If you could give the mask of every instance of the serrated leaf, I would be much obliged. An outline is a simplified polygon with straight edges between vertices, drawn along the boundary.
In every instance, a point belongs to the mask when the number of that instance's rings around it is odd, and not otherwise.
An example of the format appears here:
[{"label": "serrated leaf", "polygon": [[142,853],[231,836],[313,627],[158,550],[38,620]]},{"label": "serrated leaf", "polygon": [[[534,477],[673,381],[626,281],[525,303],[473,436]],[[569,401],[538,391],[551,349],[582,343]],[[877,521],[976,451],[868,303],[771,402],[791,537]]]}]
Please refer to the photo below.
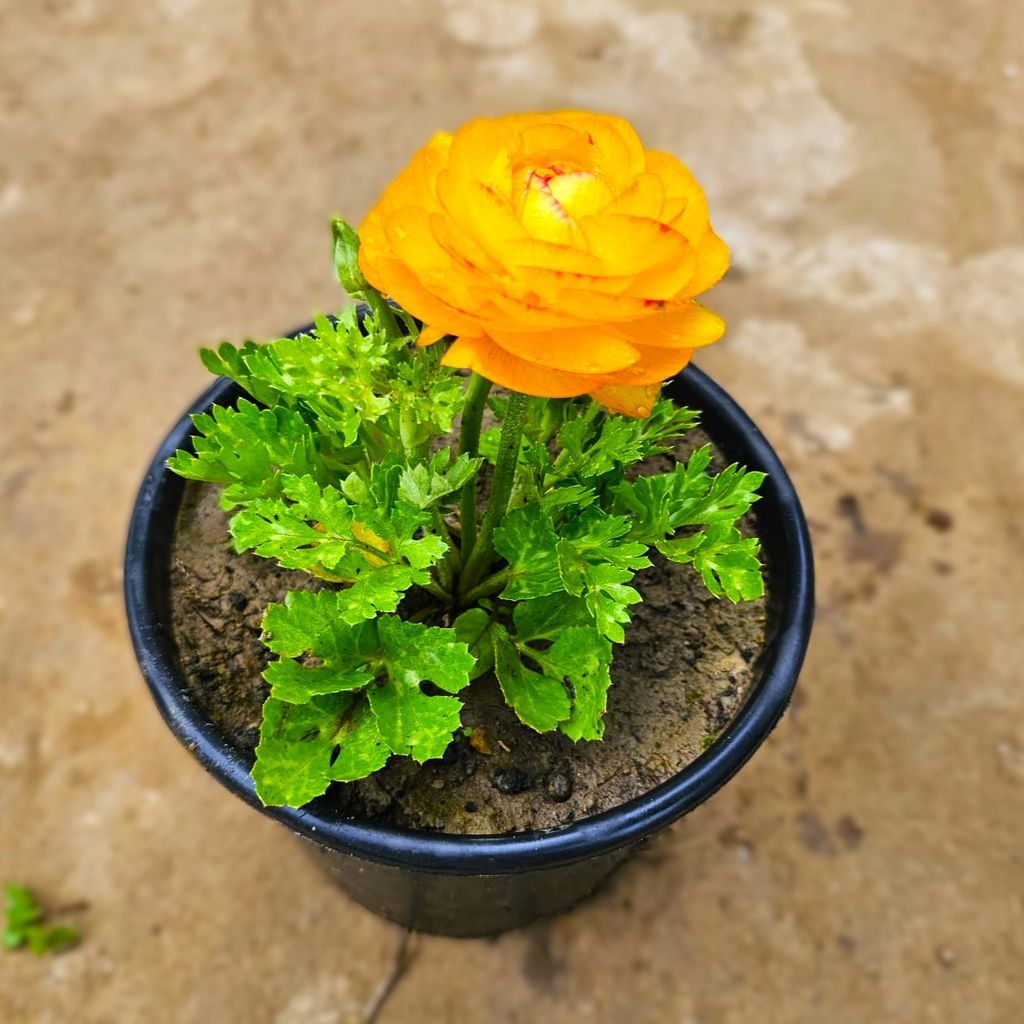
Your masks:
[{"label": "serrated leaf", "polygon": [[392,752],[410,756],[419,763],[442,756],[450,743],[454,732],[460,727],[461,700],[450,696],[427,696],[420,689],[389,679],[385,684],[371,688],[368,692],[371,706],[379,729]]},{"label": "serrated leaf", "polygon": [[637,591],[626,585],[634,576],[633,570],[607,562],[590,562],[568,541],[559,541],[557,546],[560,570],[565,589],[575,596],[583,596],[600,632],[614,643],[622,643],[625,639],[623,626],[630,621],[628,606],[642,600]]},{"label": "serrated leaf", "polygon": [[330,768],[330,779],[341,782],[354,781],[369,776],[384,766],[390,756],[391,752],[377,726],[376,718],[368,701],[362,698],[355,706],[351,714],[344,720],[335,736],[338,751]]},{"label": "serrated leaf", "polygon": [[689,536],[655,542],[655,548],[670,560],[680,564],[688,564],[693,562],[695,550],[707,539],[702,531]]},{"label": "serrated leaf", "polygon": [[262,674],[264,679],[271,684],[271,696],[286,702],[296,704],[307,703],[313,696],[362,689],[375,678],[373,673],[363,669],[340,669],[329,666],[308,666],[289,658],[272,660]]},{"label": "serrated leaf", "polygon": [[595,489],[577,484],[563,484],[546,491],[540,498],[540,502],[545,511],[552,514],[562,507],[574,505],[581,509],[585,508],[593,503],[597,498],[597,493]]},{"label": "serrated leaf", "polygon": [[513,613],[517,639],[524,641],[543,639],[552,639],[564,630],[572,627],[594,625],[594,620],[583,599],[560,593],[517,603]]},{"label": "serrated leaf", "polygon": [[424,509],[437,507],[446,496],[459,491],[474,476],[483,460],[465,454],[459,455],[449,466],[450,450],[445,450],[434,456],[430,463],[421,462],[406,468],[401,475],[397,494],[415,508]]},{"label": "serrated leaf", "polygon": [[[390,613],[395,611],[407,592],[412,586],[425,584],[430,576],[422,569],[404,565],[382,565],[384,566],[362,568],[353,584],[340,592],[343,596],[339,601],[339,616],[347,623],[354,624],[382,613]],[[421,545],[413,554],[419,555],[424,551]]]},{"label": "serrated leaf", "polygon": [[461,701],[454,697],[425,695],[420,684],[428,681],[450,693],[456,693],[468,684],[475,660],[464,643],[458,641],[453,630],[407,622],[393,616],[383,616],[377,623],[380,642],[380,657],[387,675],[386,682],[370,687],[367,692],[380,731],[392,752],[408,755],[421,762],[441,756],[447,748],[454,732],[460,725]]},{"label": "serrated leaf", "polygon": [[550,516],[538,505],[528,505],[509,514],[493,532],[494,548],[509,562],[510,578],[501,596],[508,600],[520,600],[552,594],[563,588],[559,572],[557,549],[557,536]]},{"label": "serrated leaf", "polygon": [[232,517],[229,527],[236,549],[275,559],[282,567],[302,570],[327,581],[352,583],[341,615],[350,622],[396,609],[403,593],[412,586],[428,583],[426,570],[446,554],[448,547],[444,539],[432,534],[417,535],[430,516],[396,497],[401,466],[388,463],[376,468],[366,490],[367,504],[355,505],[336,487],[319,485],[311,477],[285,478],[280,498],[255,500]]},{"label": "serrated leaf", "polygon": [[376,624],[373,620],[353,624],[347,623],[342,614],[345,607],[345,592],[330,590],[314,592],[302,590],[288,593],[283,604],[273,603],[269,605],[263,618],[264,643],[271,651],[285,657],[313,656],[337,668],[356,667],[366,662],[376,651],[379,645]]},{"label": "serrated leaf", "polygon": [[409,687],[417,687],[421,682],[429,681],[450,693],[457,693],[468,683],[474,660],[466,644],[458,640],[453,630],[404,621],[396,616],[382,616],[377,623],[381,654],[391,677]]},{"label": "serrated leaf", "polygon": [[604,730],[603,716],[606,709],[608,688],[611,682],[609,670],[612,654],[610,643],[594,627],[572,627],[562,631],[547,651],[531,651],[531,655],[546,674],[566,681],[572,689],[572,712],[568,720],[560,723],[559,729],[572,740],[594,740],[602,738]]},{"label": "serrated leaf", "polygon": [[334,778],[340,781],[363,777],[382,767],[390,753],[376,729],[376,723],[363,698],[343,693],[313,697],[307,704],[291,704],[271,697],[265,702],[259,743],[252,773],[258,796],[265,805],[302,806],[323,793]]},{"label": "serrated leaf", "polygon": [[568,522],[562,532],[562,539],[573,547],[579,556],[591,561],[606,561],[616,566],[636,571],[650,566],[650,560],[646,556],[647,544],[622,539],[630,530],[630,523],[625,517],[609,515],[594,506],[584,510]]},{"label": "serrated leaf", "polygon": [[743,538],[738,530],[727,523],[713,523],[704,532],[705,540],[694,552],[693,563],[710,591],[716,596],[725,595],[733,604],[741,600],[750,600],[763,596],[764,585],[758,553],[760,545],[757,538]]},{"label": "serrated leaf", "polygon": [[734,463],[716,477],[707,472],[711,457],[711,445],[706,445],[693,453],[685,464],[678,465],[672,473],[638,478],[617,487],[615,497],[616,511],[628,515],[631,522],[631,536],[653,543],[683,526],[705,524],[718,521],[733,522],[746,513],[759,496],[756,492],[765,478],[763,473],[744,470]]},{"label": "serrated leaf", "polygon": [[569,694],[561,680],[540,674],[523,665],[519,652],[504,629],[494,631],[494,651],[495,671],[501,688],[506,700],[523,723],[540,733],[552,731],[562,722],[568,719],[572,710]]},{"label": "serrated leaf", "polygon": [[330,480],[330,472],[318,450],[316,439],[309,425],[298,412],[284,408],[262,409],[244,399],[240,399],[236,408],[214,406],[209,414],[198,414],[192,418],[198,434],[193,438],[194,454],[179,450],[167,461],[168,468],[185,478],[226,485],[222,497],[222,506],[226,508],[258,498],[271,497],[280,493],[283,480],[292,475],[307,475],[321,482]]}]

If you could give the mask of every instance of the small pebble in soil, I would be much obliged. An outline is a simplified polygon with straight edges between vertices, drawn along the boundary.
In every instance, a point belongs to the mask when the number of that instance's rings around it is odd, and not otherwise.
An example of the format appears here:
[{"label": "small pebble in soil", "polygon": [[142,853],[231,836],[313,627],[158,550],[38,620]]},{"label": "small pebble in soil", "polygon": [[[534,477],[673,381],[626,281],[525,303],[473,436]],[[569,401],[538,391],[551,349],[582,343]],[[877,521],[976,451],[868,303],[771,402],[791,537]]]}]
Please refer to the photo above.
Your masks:
[{"label": "small pebble in soil", "polygon": [[530,789],[532,785],[530,778],[522,771],[516,768],[508,768],[497,771],[492,778],[492,787],[502,793],[508,795],[516,795]]},{"label": "small pebble in soil", "polygon": [[468,813],[475,813],[478,809],[478,804],[474,801],[466,801],[464,804],[464,810]]},{"label": "small pebble in soil", "polygon": [[569,771],[558,770],[548,776],[545,786],[545,795],[548,800],[558,803],[564,802],[570,798],[574,789],[574,784],[572,776]]}]

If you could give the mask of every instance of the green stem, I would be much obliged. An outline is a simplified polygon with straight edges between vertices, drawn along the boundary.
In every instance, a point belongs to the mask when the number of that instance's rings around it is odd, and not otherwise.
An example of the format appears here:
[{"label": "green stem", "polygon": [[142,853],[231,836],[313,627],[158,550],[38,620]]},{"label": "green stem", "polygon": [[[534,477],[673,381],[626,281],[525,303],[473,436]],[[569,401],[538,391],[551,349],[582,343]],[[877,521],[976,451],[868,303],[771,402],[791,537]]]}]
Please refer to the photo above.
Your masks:
[{"label": "green stem", "polygon": [[[492,382],[474,372],[468,383],[462,417],[459,445],[459,453],[474,457],[478,456],[482,420],[488,394],[492,386]],[[461,497],[460,523],[461,529],[461,556],[464,564],[468,560],[476,540],[477,524],[476,477],[464,484]]]},{"label": "green stem", "polygon": [[508,508],[516,472],[524,426],[527,397],[519,392],[510,392],[500,438],[496,467],[492,478],[489,502],[476,541],[468,558],[464,562],[464,568],[460,582],[460,592],[464,597],[469,594],[490,568],[494,553],[492,542],[493,529],[501,522]]},{"label": "green stem", "polygon": [[432,520],[439,534],[447,545],[447,551],[437,566],[439,582],[446,590],[451,591],[456,575],[461,568],[461,560],[458,548],[454,542],[444,518],[439,511],[435,509],[432,514]]},{"label": "green stem", "polygon": [[388,301],[375,289],[370,287],[360,294],[366,301],[378,323],[389,337],[397,339],[403,336],[403,332],[399,326],[394,309]]},{"label": "green stem", "polygon": [[429,579],[426,583],[422,584],[422,588],[440,600],[446,605],[451,605],[453,601],[452,595],[433,579]]},{"label": "green stem", "polygon": [[481,598],[493,595],[501,591],[505,586],[511,575],[511,569],[506,567],[486,579],[466,593],[462,601],[466,604],[472,604]]}]

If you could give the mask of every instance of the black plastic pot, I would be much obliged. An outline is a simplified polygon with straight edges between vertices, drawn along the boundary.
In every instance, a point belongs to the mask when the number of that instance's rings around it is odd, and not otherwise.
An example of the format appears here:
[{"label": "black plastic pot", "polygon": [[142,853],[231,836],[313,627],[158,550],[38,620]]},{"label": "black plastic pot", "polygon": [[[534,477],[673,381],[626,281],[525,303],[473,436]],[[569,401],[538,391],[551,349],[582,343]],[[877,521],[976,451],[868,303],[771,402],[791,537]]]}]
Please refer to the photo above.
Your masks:
[{"label": "black plastic pot", "polygon": [[[315,845],[333,877],[350,896],[374,912],[416,930],[458,936],[491,935],[570,908],[591,891],[641,842],[708,799],[742,767],[772,730],[786,709],[804,657],[813,618],[813,562],[807,525],[796,494],[782,464],[762,433],[736,403],[704,373],[691,366],[666,387],[671,398],[701,411],[702,425],[729,458],[768,474],[756,512],[768,571],[768,638],[747,701],[715,744],[681,772],[647,793],[599,815],[553,830],[496,836],[465,836],[419,832],[344,818],[334,809],[330,792],[302,809],[261,806],[250,778],[251,757],[232,746],[194,702],[180,670],[170,625],[170,548],[185,481],[166,470],[165,461],[177,448],[189,449],[192,426],[186,413],[163,441],[144,480],[132,514],[126,552],[125,585],[128,622],[139,665],[166,723],[208,771],[239,797]],[[231,382],[221,378],[196,401],[189,414],[235,401],[243,392]]]}]

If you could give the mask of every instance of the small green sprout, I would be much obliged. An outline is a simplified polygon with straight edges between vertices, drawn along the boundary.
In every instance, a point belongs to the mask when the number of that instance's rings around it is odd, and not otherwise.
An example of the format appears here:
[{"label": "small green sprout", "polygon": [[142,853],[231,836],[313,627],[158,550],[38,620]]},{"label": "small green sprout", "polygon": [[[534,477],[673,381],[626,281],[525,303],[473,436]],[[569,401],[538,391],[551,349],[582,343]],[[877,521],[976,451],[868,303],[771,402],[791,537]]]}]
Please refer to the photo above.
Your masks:
[{"label": "small green sprout", "polygon": [[26,946],[36,955],[41,956],[47,953],[63,952],[78,944],[80,936],[78,930],[66,925],[49,926],[45,922],[46,913],[24,885],[8,882],[4,887],[5,899],[6,923],[2,941],[5,949],[14,950]]}]

